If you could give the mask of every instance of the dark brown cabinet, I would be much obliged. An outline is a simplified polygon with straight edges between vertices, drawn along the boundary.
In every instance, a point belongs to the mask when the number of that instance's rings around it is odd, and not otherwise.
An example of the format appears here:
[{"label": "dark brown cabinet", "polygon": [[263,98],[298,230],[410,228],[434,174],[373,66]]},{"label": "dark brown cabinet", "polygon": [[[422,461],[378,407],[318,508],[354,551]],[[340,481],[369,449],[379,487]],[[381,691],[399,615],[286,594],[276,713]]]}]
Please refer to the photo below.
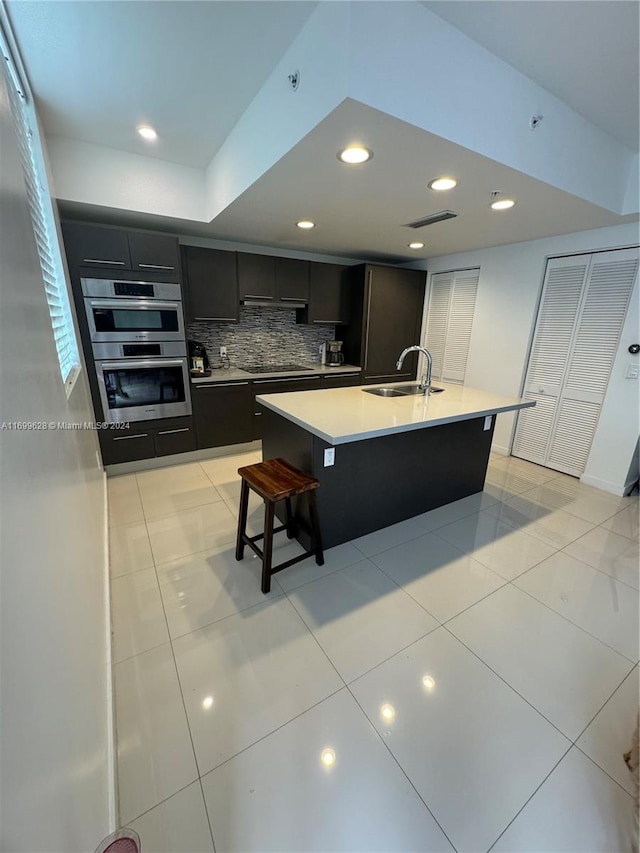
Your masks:
[{"label": "dark brown cabinet", "polygon": [[340,373],[327,375],[327,374],[321,376],[321,388],[333,388],[357,386],[361,384],[362,380],[362,374],[359,372],[355,373]]},{"label": "dark brown cabinet", "polygon": [[321,387],[320,376],[299,378],[291,377],[274,379],[254,380],[252,384],[253,418],[253,440],[260,439],[262,435],[261,421],[262,413],[261,407],[255,400],[256,395],[261,395],[292,392],[297,391],[317,390]]},{"label": "dark brown cabinet", "polygon": [[248,442],[252,440],[253,431],[252,398],[250,381],[224,383],[201,383],[192,385],[192,402],[198,449]]},{"label": "dark brown cabinet", "polygon": [[276,282],[276,300],[283,301],[307,302],[309,298],[309,275],[310,265],[309,261],[277,257],[276,262],[275,276]]},{"label": "dark brown cabinet", "polygon": [[349,309],[347,272],[349,267],[341,265],[311,262],[309,278],[309,304],[302,309],[298,309],[297,316],[297,323],[320,325],[324,324],[334,326],[349,323]]},{"label": "dark brown cabinet", "polygon": [[187,246],[182,246],[182,252],[185,287],[185,302],[187,319],[221,322],[239,322],[239,307],[237,261],[237,254],[233,252]]},{"label": "dark brown cabinet", "polygon": [[146,271],[156,273],[170,273],[175,274],[179,271],[180,261],[178,239],[169,235],[139,232],[128,232],[128,238],[132,269],[142,272]]},{"label": "dark brown cabinet", "polygon": [[292,309],[296,303],[306,302],[309,297],[309,262],[302,260],[244,253],[238,253],[238,279],[240,300],[258,300],[270,302],[292,302]]},{"label": "dark brown cabinet", "polygon": [[425,273],[420,271],[368,265],[350,268],[350,307],[352,323],[337,330],[337,336],[343,340],[345,361],[363,366],[363,384],[390,381],[404,381],[416,378],[417,356],[414,352],[406,358],[401,371],[396,371],[396,363],[399,355],[404,348],[419,342],[425,287]]},{"label": "dark brown cabinet", "polygon": [[131,259],[127,231],[72,221],[62,223],[63,236],[69,267],[73,269],[79,267],[120,270],[131,269]]},{"label": "dark brown cabinet", "polygon": [[186,452],[196,449],[196,440],[192,417],[184,417],[159,421],[139,422],[131,423],[128,429],[107,429],[99,431],[99,435],[103,464],[109,465]]},{"label": "dark brown cabinet", "polygon": [[174,236],[142,231],[131,231],[121,228],[111,228],[99,225],[70,221],[64,221],[62,227],[66,253],[70,269],[84,268],[100,270],[99,275],[103,278],[108,271],[134,271],[140,274],[151,274],[154,280],[165,277],[172,281],[177,280],[180,271],[178,238]]},{"label": "dark brown cabinet", "polygon": [[244,253],[239,252],[237,256],[239,296],[240,300],[249,299],[255,299],[275,301],[276,293],[276,272],[275,257]]}]

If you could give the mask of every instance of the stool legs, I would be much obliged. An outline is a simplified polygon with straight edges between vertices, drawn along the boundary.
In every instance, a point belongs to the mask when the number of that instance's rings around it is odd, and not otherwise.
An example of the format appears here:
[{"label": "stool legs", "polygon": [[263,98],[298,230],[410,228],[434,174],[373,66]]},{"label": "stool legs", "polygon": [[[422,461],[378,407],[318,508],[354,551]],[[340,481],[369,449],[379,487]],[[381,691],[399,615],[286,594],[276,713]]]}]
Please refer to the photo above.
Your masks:
[{"label": "stool legs", "polygon": [[286,511],[286,534],[288,539],[294,538],[296,531],[296,526],[292,510],[292,506],[290,497],[285,499]]},{"label": "stool legs", "polygon": [[274,513],[275,504],[271,501],[265,501],[264,547],[263,551],[262,570],[262,577],[261,589],[264,594],[270,592],[270,586],[272,562],[273,533]]},{"label": "stool legs", "polygon": [[307,493],[308,495],[311,530],[312,548],[316,554],[316,561],[317,565],[324,565],[324,560],[321,536],[315,496],[315,491],[313,489]]},{"label": "stool legs", "polygon": [[241,485],[241,491],[237,534],[236,551],[235,555],[237,560],[242,560],[244,555],[244,537],[246,530],[246,525],[248,508],[249,492],[249,487],[247,482],[243,479]]}]

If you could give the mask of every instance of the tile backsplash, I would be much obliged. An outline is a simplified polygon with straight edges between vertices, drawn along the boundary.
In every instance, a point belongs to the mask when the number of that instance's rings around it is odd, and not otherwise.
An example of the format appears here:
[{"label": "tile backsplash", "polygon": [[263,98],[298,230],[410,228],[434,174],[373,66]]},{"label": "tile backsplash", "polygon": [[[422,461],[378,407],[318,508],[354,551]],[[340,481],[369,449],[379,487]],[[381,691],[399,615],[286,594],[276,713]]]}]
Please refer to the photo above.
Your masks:
[{"label": "tile backsplash", "polygon": [[244,364],[261,363],[285,363],[317,364],[319,360],[319,348],[323,342],[335,339],[335,326],[309,326],[296,323],[296,311],[278,308],[240,306],[240,323],[234,324],[197,321],[187,323],[187,338],[197,340],[205,345],[211,364],[219,364],[219,347],[226,346],[231,367],[240,367]]}]

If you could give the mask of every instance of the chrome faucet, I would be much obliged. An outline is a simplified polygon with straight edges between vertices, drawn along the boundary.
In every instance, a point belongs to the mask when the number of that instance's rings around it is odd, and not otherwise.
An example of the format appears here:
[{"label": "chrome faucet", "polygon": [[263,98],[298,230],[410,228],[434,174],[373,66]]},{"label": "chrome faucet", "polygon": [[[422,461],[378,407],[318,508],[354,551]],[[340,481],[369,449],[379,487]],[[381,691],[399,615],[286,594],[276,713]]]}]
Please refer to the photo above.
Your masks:
[{"label": "chrome faucet", "polygon": [[396,366],[397,370],[401,370],[406,355],[411,352],[421,352],[426,357],[427,363],[426,371],[423,375],[422,379],[419,385],[420,390],[424,391],[425,397],[429,395],[431,388],[432,362],[432,357],[430,353],[426,348],[417,345],[413,345],[403,350],[398,359]]}]

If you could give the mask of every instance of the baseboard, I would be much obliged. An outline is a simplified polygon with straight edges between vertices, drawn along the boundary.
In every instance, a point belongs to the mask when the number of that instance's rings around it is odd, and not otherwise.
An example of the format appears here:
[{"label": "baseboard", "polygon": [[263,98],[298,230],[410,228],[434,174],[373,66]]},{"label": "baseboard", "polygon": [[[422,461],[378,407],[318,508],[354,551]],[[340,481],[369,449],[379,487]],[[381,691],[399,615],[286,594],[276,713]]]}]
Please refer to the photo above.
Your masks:
[{"label": "baseboard", "polygon": [[103,575],[104,579],[105,623],[106,636],[105,640],[106,660],[106,697],[107,731],[108,814],[109,832],[113,832],[119,827],[119,812],[118,805],[116,731],[111,626],[110,568],[109,528],[107,477],[106,471],[103,471],[104,507],[104,560]]},{"label": "baseboard", "polygon": [[629,492],[633,486],[633,482],[624,485],[589,475],[583,474],[580,478],[580,482],[613,494],[619,496],[623,496]]},{"label": "baseboard", "polygon": [[494,443],[491,447],[491,452],[504,456],[510,456],[510,448],[501,446]]},{"label": "baseboard", "polygon": [[262,447],[261,441],[257,440],[251,442],[185,452],[183,453],[104,466],[108,476],[112,476],[162,468],[174,465],[207,460],[247,452],[260,452]]}]

